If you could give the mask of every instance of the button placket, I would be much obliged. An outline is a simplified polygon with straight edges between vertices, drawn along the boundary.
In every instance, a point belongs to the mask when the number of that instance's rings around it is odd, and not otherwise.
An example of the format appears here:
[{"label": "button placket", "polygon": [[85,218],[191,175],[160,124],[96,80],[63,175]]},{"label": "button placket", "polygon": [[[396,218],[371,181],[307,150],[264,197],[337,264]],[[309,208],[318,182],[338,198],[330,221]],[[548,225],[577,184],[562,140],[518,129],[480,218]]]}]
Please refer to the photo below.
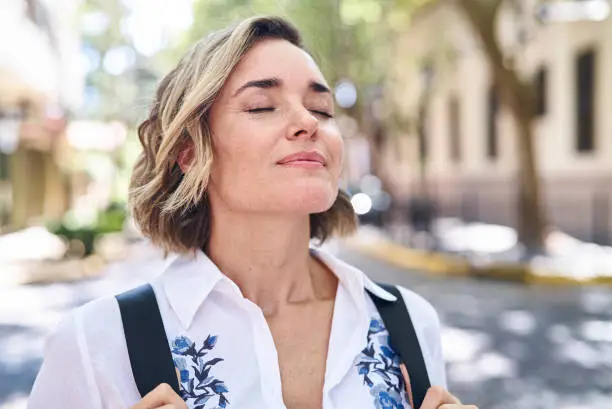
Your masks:
[{"label": "button placket", "polygon": [[261,390],[263,396],[270,408],[286,409],[282,397],[282,389],[278,356],[273,337],[263,313],[259,307],[250,301],[245,299],[247,312],[249,316],[251,324],[253,336],[253,342],[257,360],[261,383]]},{"label": "button placket", "polygon": [[351,369],[355,359],[361,351],[369,326],[367,307],[354,304],[345,288],[339,287],[336,297],[336,303],[330,336],[330,344],[326,366],[327,367],[324,388],[324,396],[327,396],[334,388],[338,386]]}]

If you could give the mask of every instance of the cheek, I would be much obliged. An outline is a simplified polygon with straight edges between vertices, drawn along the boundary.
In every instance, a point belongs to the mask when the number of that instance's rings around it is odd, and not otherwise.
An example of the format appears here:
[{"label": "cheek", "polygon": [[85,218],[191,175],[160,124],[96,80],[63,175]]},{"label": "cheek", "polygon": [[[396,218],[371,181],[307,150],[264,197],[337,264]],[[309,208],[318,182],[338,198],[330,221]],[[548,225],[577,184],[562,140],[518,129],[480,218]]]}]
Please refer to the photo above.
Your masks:
[{"label": "cheek", "polygon": [[333,166],[331,167],[333,171],[337,173],[337,177],[340,174],[343,163],[344,147],[344,143],[341,134],[335,125],[326,138],[326,143]]},{"label": "cheek", "polygon": [[251,180],[256,173],[254,168],[258,162],[258,159],[254,150],[242,145],[224,143],[226,144],[217,145],[214,150],[214,157],[211,177],[219,184],[230,188],[246,180]]},{"label": "cheek", "polygon": [[221,130],[213,128],[213,152],[214,156],[212,173],[212,177],[216,183],[226,188],[232,189],[240,185],[251,186],[256,185],[263,176],[261,171],[265,171],[265,163],[269,156],[272,147],[268,135],[259,128],[255,129],[249,124],[244,124],[238,120],[231,124],[224,124]]}]

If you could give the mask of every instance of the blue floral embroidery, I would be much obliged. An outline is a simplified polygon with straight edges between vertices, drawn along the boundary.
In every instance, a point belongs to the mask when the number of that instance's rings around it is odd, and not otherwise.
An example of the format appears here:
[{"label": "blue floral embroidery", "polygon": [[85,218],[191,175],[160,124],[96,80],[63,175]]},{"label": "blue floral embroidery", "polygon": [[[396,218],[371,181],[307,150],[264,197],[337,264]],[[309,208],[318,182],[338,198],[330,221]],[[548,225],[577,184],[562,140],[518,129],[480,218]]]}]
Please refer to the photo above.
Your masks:
[{"label": "blue floral embroidery", "polygon": [[221,357],[209,359],[206,357],[216,344],[218,337],[209,335],[203,343],[201,348],[197,349],[195,343],[185,336],[178,337],[172,342],[171,347],[175,365],[180,379],[180,395],[188,404],[192,403],[194,409],[204,409],[209,399],[216,398],[210,402],[217,401],[215,408],[225,408],[230,404],[225,394],[229,392],[223,381],[209,375],[211,370],[217,363],[224,361]]},{"label": "blue floral embroidery", "polygon": [[380,319],[372,319],[367,336],[367,345],[356,360],[355,365],[358,369],[358,374],[363,377],[364,382],[369,388],[371,393],[374,398],[374,404],[377,409],[404,409],[404,389],[403,380],[399,366],[400,362],[399,357],[389,345],[390,345],[388,332]]}]

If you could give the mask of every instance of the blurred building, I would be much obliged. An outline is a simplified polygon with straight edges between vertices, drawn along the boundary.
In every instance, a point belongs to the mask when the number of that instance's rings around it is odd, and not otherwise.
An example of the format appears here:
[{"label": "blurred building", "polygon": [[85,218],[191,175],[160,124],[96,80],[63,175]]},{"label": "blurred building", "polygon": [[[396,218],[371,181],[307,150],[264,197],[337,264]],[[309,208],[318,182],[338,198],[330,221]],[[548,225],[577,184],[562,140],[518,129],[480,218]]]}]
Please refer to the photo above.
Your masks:
[{"label": "blurred building", "polygon": [[37,220],[57,219],[68,207],[68,187],[67,178],[62,167],[61,150],[70,113],[80,105],[83,85],[76,14],[79,0],[3,0],[0,9],[0,230],[21,228]]},{"label": "blurred building", "polygon": [[[432,3],[415,16],[411,27],[399,38],[395,72],[394,97],[404,113],[422,125],[406,129],[406,137],[395,138],[386,144],[386,170],[403,196],[418,193],[420,152],[423,156],[427,186],[435,196],[444,215],[516,226],[517,178],[518,158],[513,118],[500,103],[486,57],[461,11],[451,2],[440,1]],[[587,239],[610,242],[612,225],[612,116],[608,112],[612,104],[612,20],[608,18],[609,8],[605,2],[583,2],[599,13],[570,14],[572,21],[560,21],[563,17],[553,2],[540,9],[536,0],[524,0],[517,8],[503,7],[497,21],[497,30],[509,64],[513,64],[523,77],[536,83],[538,118],[535,127],[537,158],[550,219],[566,232]]]}]

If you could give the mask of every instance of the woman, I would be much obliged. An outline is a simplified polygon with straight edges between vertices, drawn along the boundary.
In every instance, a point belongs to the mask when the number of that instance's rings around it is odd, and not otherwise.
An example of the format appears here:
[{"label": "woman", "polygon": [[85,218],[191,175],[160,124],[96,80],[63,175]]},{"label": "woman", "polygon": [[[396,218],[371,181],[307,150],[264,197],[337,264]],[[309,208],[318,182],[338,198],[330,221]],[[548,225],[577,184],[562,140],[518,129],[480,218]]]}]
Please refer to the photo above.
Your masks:
[{"label": "woman", "polygon": [[[181,397],[164,383],[141,399],[132,374],[120,315],[115,298],[101,299],[80,308],[62,322],[48,340],[44,363],[30,397],[30,409],[107,408],[118,409],[187,408],[408,408],[404,379],[398,375],[398,360],[388,344],[387,333],[367,291],[385,299],[395,299],[359,271],[320,250],[309,249],[310,240],[351,232],[355,227],[355,217],[347,197],[337,188],[342,164],[343,142],[333,118],[333,96],[314,60],[302,49],[299,34],[294,27],[280,18],[253,18],[201,40],[160,84],[150,116],[138,129],[144,150],[134,170],[130,197],[137,223],[149,240],[173,254],[159,277],[152,281],[179,380]],[[411,313],[432,384],[422,407],[426,409],[463,407],[444,388],[446,383],[440,347],[438,318],[432,307],[417,295],[402,288],[402,294]]]}]

